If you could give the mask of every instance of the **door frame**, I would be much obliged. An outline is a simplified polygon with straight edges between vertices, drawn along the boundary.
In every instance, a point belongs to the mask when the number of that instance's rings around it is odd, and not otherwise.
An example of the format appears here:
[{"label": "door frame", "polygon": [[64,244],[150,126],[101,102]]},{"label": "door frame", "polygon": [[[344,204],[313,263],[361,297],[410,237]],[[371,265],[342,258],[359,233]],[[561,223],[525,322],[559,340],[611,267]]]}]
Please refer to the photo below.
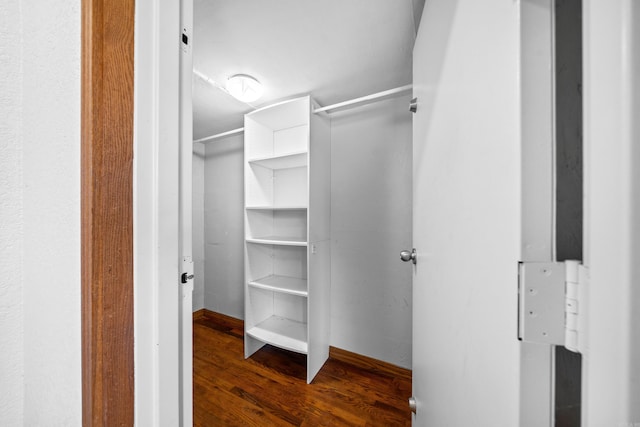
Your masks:
[{"label": "door frame", "polygon": [[181,425],[180,412],[180,283],[181,261],[180,256],[179,201],[180,75],[180,2],[151,1],[136,2],[135,27],[134,119],[134,276],[135,396],[135,425]]},{"label": "door frame", "polygon": [[[555,155],[554,52],[554,0],[523,0],[520,5],[520,62],[521,178],[521,235],[520,262],[555,262]],[[521,341],[520,348],[520,427],[554,426],[554,387],[555,353],[553,345]]]},{"label": "door frame", "polygon": [[178,201],[179,78],[180,3],[176,2],[120,0],[81,0],[82,26],[81,150],[82,296],[82,416],[84,425],[180,425],[179,360],[179,243]]},{"label": "door frame", "polygon": [[134,54],[132,41],[134,33],[134,0],[82,0],[81,141],[81,299],[82,357],[82,417],[84,425],[132,425],[134,420],[134,341],[133,214],[133,121],[134,103],[133,88]]},{"label": "door frame", "polygon": [[[170,369],[178,358],[178,322],[158,316],[179,275],[177,163],[179,55],[180,5],[154,0],[144,3],[131,0],[82,0],[82,158],[81,162],[82,250],[82,381],[83,425],[149,425],[170,424],[179,418],[178,369]],[[593,281],[624,270],[628,274],[614,284],[623,292],[618,293],[592,287],[593,296],[616,299],[624,304],[615,316],[600,309],[597,313],[598,328],[589,332],[591,348],[584,373],[589,381],[583,420],[595,421],[621,412],[634,417],[632,401],[622,408],[613,402],[598,403],[595,384],[630,381],[624,370],[603,379],[609,365],[607,349],[611,339],[610,327],[626,314],[624,326],[630,328],[640,315],[630,310],[628,296],[637,302],[639,294],[632,280],[640,274],[630,261],[638,254],[637,205],[624,205],[629,217],[615,235],[605,233],[595,222],[606,215],[606,203],[598,204],[598,197],[608,201],[608,190],[622,183],[627,195],[638,197],[638,179],[627,161],[622,175],[616,174],[620,160],[638,159],[638,150],[633,144],[640,132],[629,120],[619,127],[621,115],[613,116],[606,102],[598,103],[596,97],[607,93],[598,91],[605,81],[584,82],[590,97],[586,101],[585,126],[589,126],[588,138],[595,138],[601,131],[624,129],[622,143],[602,151],[602,161],[588,185],[593,192],[588,202],[591,209],[585,230],[588,244],[602,243],[601,250],[614,249],[633,235],[633,245],[623,260],[595,257],[601,253],[586,253]],[[636,46],[639,28],[632,23],[639,10],[630,0],[619,0],[602,4],[586,0],[585,44],[591,58],[614,53],[613,63],[585,59],[585,74],[592,68],[617,76],[623,73],[625,88],[634,87],[630,66],[637,67],[630,49]],[[638,104],[639,93],[620,90],[613,95],[625,114],[631,114]],[[629,357],[639,353],[640,340],[630,343],[627,335],[620,333],[613,336],[617,341],[630,344]],[[638,367],[638,360],[626,358],[623,368]],[[591,35],[604,35],[606,43],[593,44]],[[622,51],[609,48],[621,46],[620,37],[631,42]],[[589,146],[589,159],[599,159],[594,145]],[[595,177],[604,179],[595,189]],[[604,116],[595,114],[598,107]],[[601,387],[602,394],[611,388]]]}]

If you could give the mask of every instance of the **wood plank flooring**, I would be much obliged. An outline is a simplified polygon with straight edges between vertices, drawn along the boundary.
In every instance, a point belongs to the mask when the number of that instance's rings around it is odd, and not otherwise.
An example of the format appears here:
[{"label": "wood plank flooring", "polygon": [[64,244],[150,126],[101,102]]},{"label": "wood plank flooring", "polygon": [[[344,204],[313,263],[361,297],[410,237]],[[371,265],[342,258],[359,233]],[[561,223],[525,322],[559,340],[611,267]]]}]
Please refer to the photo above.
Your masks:
[{"label": "wood plank flooring", "polygon": [[194,316],[194,426],[411,426],[411,416],[406,400],[411,394],[411,371],[341,350],[332,348],[330,358],[310,385],[306,385],[306,356],[266,346],[246,361],[243,356],[243,328],[242,321],[211,312],[202,310]]}]

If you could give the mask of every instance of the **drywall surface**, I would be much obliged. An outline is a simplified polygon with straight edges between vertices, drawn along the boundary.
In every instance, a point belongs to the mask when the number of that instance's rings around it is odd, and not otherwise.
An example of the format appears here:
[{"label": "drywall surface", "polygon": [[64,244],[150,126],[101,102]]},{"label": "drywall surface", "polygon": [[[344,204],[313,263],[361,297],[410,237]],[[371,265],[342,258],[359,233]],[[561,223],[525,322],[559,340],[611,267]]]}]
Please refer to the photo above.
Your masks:
[{"label": "drywall surface", "polygon": [[204,242],[204,171],[205,145],[196,142],[193,146],[193,175],[192,198],[193,249],[194,273],[193,312],[204,308],[205,259]]},{"label": "drywall surface", "polygon": [[204,249],[205,259],[204,308],[240,319],[244,319],[244,234],[243,227],[244,193],[243,136],[236,135],[215,141],[207,144],[204,165]]},{"label": "drywall surface", "polygon": [[0,417],[2,425],[81,425],[80,264],[80,1],[52,1],[45,3],[2,4],[0,39],[3,73],[0,106],[2,110],[2,140],[0,160],[2,176],[2,247],[10,253],[0,261],[2,271],[0,315],[2,319],[2,400]]},{"label": "drywall surface", "polygon": [[409,95],[331,114],[332,170],[331,220],[332,236],[331,261],[331,313],[331,345],[411,369],[412,307],[412,265],[400,261],[399,252],[412,246],[412,129],[411,114],[408,110]]},{"label": "drywall surface", "polygon": [[42,3],[23,2],[23,55],[24,219],[24,307],[25,425],[79,425],[81,421],[80,265],[80,1],[57,1]]},{"label": "drywall surface", "polygon": [[23,234],[24,216],[22,187],[23,188],[22,72],[22,52],[21,45],[22,19],[19,2],[2,2],[0,6],[0,60],[2,77],[0,81],[0,350],[0,424],[11,426],[24,425],[24,408],[23,399],[24,391],[23,300],[22,296]]}]

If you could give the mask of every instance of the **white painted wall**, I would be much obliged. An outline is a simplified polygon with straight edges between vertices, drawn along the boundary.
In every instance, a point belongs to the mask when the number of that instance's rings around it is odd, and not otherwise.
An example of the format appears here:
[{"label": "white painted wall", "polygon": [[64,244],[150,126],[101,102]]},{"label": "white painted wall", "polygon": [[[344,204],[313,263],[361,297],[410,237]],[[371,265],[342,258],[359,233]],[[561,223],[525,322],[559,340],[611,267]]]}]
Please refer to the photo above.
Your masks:
[{"label": "white painted wall", "polygon": [[23,302],[22,291],[24,280],[22,276],[24,255],[23,159],[22,92],[22,20],[20,4],[16,2],[2,2],[0,6],[0,70],[2,77],[0,81],[0,335],[0,401],[0,424],[12,426],[22,425],[24,418],[24,369]]},{"label": "white painted wall", "polygon": [[244,207],[244,196],[243,135],[235,135],[206,144],[206,155],[204,165],[204,243],[205,261],[204,308],[240,319],[244,319],[244,251],[243,247],[244,235],[243,211]]},{"label": "white painted wall", "polygon": [[410,265],[399,260],[399,252],[403,249],[411,249],[412,237],[412,129],[411,114],[408,110],[409,95],[332,114],[332,187],[331,204],[332,250],[331,345],[411,369],[412,270]]},{"label": "white painted wall", "polygon": [[0,382],[0,425],[81,425],[80,271],[80,1],[53,1],[44,3],[3,3],[0,7],[0,56],[3,67],[0,95],[1,138],[0,152],[2,224],[0,230],[2,241],[0,300],[1,373]]},{"label": "white painted wall", "polygon": [[193,162],[192,166],[193,172],[192,200],[193,250],[194,272],[193,310],[194,312],[205,307],[204,302],[205,264],[204,237],[204,170],[205,148],[204,144],[200,143],[195,143],[193,147]]}]

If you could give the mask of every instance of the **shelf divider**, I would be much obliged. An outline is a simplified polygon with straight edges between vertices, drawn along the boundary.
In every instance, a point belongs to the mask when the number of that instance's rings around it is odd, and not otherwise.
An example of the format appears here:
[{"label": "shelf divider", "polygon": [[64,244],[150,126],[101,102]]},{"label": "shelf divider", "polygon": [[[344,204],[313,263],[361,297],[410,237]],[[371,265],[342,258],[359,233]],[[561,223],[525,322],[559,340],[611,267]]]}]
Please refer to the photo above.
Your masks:
[{"label": "shelf divider", "polygon": [[282,155],[257,158],[248,160],[248,164],[254,164],[271,169],[284,169],[307,166],[308,163],[307,158],[307,151],[303,152],[299,152]]},{"label": "shelf divider", "polygon": [[248,282],[250,286],[276,292],[285,293],[304,297],[308,297],[307,283],[306,279],[295,278],[286,276],[276,275],[271,275],[266,277],[251,281]]},{"label": "shelf divider", "polygon": [[246,242],[258,244],[272,245],[293,246],[299,246],[304,247],[308,246],[308,242],[303,238],[294,237],[274,236],[263,236],[265,237],[251,238],[247,238]]},{"label": "shelf divider", "polygon": [[275,211],[292,210],[298,210],[303,211],[308,209],[307,206],[246,206],[245,209],[248,210],[271,210]]},{"label": "shelf divider", "polygon": [[307,354],[308,349],[307,338],[307,324],[277,316],[272,316],[253,327],[247,330],[246,333],[254,338],[269,344],[288,350],[300,353]]}]

